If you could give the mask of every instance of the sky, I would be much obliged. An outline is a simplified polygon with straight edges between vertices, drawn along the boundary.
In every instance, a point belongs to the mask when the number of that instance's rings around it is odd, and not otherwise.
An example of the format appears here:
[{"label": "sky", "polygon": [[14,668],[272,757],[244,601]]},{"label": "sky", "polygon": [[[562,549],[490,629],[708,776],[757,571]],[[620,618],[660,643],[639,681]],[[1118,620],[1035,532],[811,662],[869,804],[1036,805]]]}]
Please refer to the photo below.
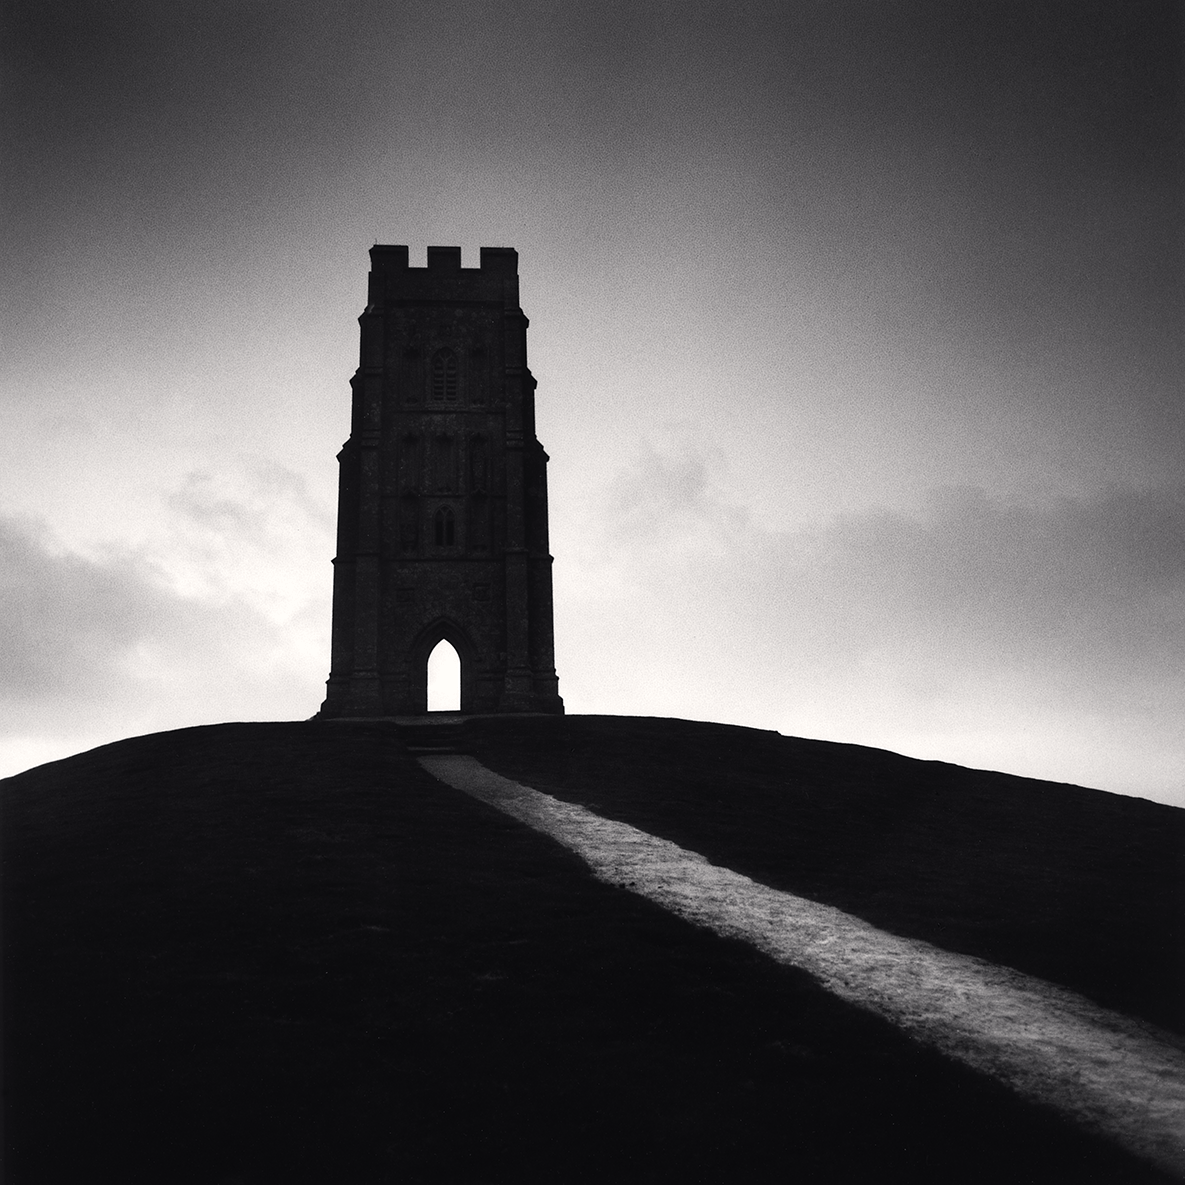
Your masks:
[{"label": "sky", "polygon": [[548,449],[559,685],[569,711],[719,720],[1185,804],[1185,403],[1181,392],[1185,103],[1181,7],[1177,3],[900,0],[561,2],[541,0],[7,0],[1,17],[0,776],[125,736],[223,720],[305,719],[319,708],[328,666],[337,451],[345,439],[370,245],[405,242],[420,267],[429,245],[518,248],[540,437]]}]

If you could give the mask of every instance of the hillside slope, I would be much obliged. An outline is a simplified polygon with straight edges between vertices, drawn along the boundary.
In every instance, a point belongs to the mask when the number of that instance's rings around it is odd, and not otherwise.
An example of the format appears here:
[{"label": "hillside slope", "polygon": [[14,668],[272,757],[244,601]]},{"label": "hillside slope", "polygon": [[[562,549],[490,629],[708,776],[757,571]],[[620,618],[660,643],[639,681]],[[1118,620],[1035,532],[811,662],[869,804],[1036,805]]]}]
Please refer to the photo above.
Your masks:
[{"label": "hillside slope", "polygon": [[[772,1162],[805,1181],[858,1181],[870,1169],[922,1181],[1155,1181],[1158,1174],[821,992],[808,978],[591,879],[581,862],[546,839],[430,779],[408,756],[388,724],[229,724],[132,739],[3,782],[7,1181],[14,1184],[101,1179],[129,1182],[763,1180]],[[1094,926],[1094,961],[1117,966],[1090,989],[1167,1024],[1166,931],[1176,917],[1164,904],[1182,813],[1151,805],[1075,807],[1077,791],[1035,783],[1003,813],[1022,834],[1045,835],[1046,855],[1000,863],[1007,826],[987,827],[992,787],[936,823],[942,780],[894,802],[891,779],[862,801],[874,772],[904,758],[688,722],[570,718],[471,720],[467,740],[488,764],[660,832],[754,876],[764,875],[907,931],[939,928],[950,941],[1037,950],[1022,902],[1029,899],[1066,982],[1083,966],[1082,869],[1119,879],[1094,895],[1154,914],[1136,936]],[[988,835],[976,859],[996,877],[960,875],[969,857],[944,854],[954,835]],[[1106,863],[1093,846],[1099,810],[1115,847],[1140,856]],[[1053,860],[1042,816],[1067,837]]]},{"label": "hillside slope", "polygon": [[764,883],[842,908],[887,930],[1003,964],[1072,988],[1103,1005],[1185,1034],[1185,811],[1158,803],[1077,787],[909,758],[881,750],[787,737],[745,728],[675,720],[592,716],[469,721],[466,745],[487,767],[670,840]]}]

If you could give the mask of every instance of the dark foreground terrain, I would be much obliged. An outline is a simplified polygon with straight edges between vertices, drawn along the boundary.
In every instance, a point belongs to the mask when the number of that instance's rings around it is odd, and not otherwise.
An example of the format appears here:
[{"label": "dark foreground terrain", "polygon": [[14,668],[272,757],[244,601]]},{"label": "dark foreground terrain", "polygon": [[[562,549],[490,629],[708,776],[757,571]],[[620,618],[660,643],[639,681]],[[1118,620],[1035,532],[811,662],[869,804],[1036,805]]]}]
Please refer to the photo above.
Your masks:
[{"label": "dark foreground terrain", "polygon": [[[822,992],[804,975],[678,920],[647,901],[595,882],[575,856],[495,811],[433,781],[408,757],[391,724],[229,724],[135,738],[3,782],[6,1168],[7,1185],[110,1180],[129,1183],[727,1181],[1135,1182],[1164,1180],[1153,1170]],[[1180,1032],[1183,812],[1147,802],[736,728],[661,719],[474,719],[465,727],[468,748],[493,769],[662,835],[763,881],[839,906],[885,927],[1061,982],[1107,1005]]]}]

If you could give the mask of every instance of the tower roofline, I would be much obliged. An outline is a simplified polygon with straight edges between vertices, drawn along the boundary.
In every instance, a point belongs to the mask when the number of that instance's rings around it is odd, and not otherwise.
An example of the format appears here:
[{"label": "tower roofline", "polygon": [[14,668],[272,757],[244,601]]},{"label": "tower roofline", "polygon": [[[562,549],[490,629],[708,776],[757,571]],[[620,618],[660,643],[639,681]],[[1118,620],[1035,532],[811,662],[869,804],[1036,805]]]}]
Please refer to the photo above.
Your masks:
[{"label": "tower roofline", "polygon": [[518,254],[516,249],[507,247],[480,247],[480,266],[476,268],[462,268],[461,263],[461,248],[457,246],[427,246],[427,266],[423,268],[412,268],[409,263],[409,249],[407,245],[391,245],[375,244],[369,251],[372,271],[390,272],[394,271],[483,272],[504,275],[518,275]]}]

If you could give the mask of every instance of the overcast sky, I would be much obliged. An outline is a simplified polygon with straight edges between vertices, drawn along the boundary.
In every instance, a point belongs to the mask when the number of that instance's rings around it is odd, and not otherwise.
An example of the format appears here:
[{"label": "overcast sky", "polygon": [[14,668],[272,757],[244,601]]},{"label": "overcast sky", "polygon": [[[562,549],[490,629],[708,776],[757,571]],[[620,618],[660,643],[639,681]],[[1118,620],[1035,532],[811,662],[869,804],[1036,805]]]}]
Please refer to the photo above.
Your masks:
[{"label": "overcast sky", "polygon": [[3,9],[3,398],[0,404],[0,774],[139,732],[224,720],[306,718],[320,706],[327,669],[337,450],[345,439],[370,245],[406,242],[420,266],[428,244],[518,248],[541,438],[549,452],[559,681],[569,711],[681,716],[741,723],[1185,803],[1185,401],[1182,397],[1182,32],[1177,3],[795,1],[573,3],[362,0],[8,0]]}]

